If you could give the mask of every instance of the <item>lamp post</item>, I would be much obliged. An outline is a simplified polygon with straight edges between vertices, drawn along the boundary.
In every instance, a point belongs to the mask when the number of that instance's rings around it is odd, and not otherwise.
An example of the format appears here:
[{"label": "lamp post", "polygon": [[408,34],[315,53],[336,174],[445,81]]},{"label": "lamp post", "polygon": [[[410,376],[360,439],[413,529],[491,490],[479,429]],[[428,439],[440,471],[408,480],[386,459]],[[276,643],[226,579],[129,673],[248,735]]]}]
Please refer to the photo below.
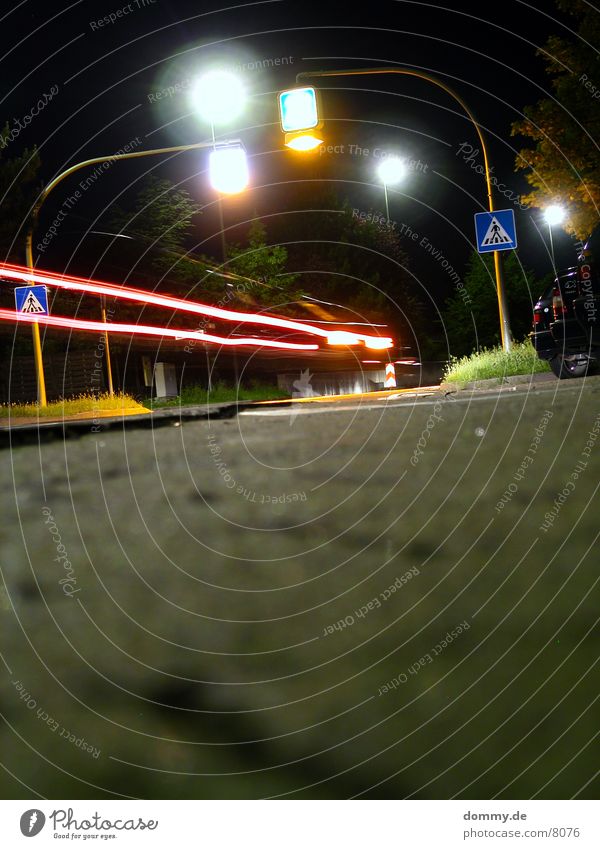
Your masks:
[{"label": "lamp post", "polygon": [[406,173],[406,166],[402,160],[396,157],[387,157],[380,165],[378,169],[378,174],[384,186],[384,190],[386,213],[387,223],[389,224],[390,217],[389,212],[388,192],[387,189],[388,185],[395,185],[403,179]]},{"label": "lamp post", "polygon": [[[481,145],[484,162],[488,207],[490,212],[494,212],[494,205],[488,154],[486,142],[481,128],[470,109],[461,97],[447,84],[435,77],[424,72],[409,68],[382,67],[378,68],[325,71],[307,71],[299,73],[296,78],[297,83],[312,77],[326,77],[393,74],[416,77],[436,85],[452,97],[462,108],[474,126]],[[505,352],[510,352],[512,345],[512,336],[510,328],[508,308],[506,298],[501,256],[499,251],[493,251],[502,343]],[[296,126],[292,128],[299,134],[305,129],[311,133],[311,127],[323,126],[320,124],[307,124],[303,126]],[[283,96],[291,92],[285,92],[280,95],[280,109],[282,116],[282,129],[286,129],[283,125]],[[286,136],[286,145],[288,140]]]},{"label": "lamp post", "polygon": [[[213,150],[218,150],[215,133],[215,125],[229,123],[241,114],[245,107],[247,100],[245,89],[238,77],[224,70],[212,70],[199,77],[191,93],[191,105],[210,126]],[[227,248],[225,234],[222,194],[233,194],[245,187],[245,182],[239,190],[232,180],[227,181],[225,171],[221,170],[221,180],[212,185],[218,193],[217,205],[221,238],[222,262],[227,263]]]},{"label": "lamp post", "polygon": [[[39,218],[41,207],[53,189],[63,180],[82,168],[103,163],[156,155],[161,155],[208,148],[213,146],[210,141],[185,145],[102,156],[83,161],[70,167],[51,180],[41,192],[33,209],[26,236],[26,265],[33,272],[34,268],[33,255],[33,237]],[[38,403],[41,407],[45,407],[47,403],[41,346],[38,323],[33,322],[34,357],[36,369],[38,393]],[[242,144],[238,138],[224,143],[231,147],[238,147]]]},{"label": "lamp post", "polygon": [[544,217],[548,226],[551,257],[553,272],[556,276],[556,270],[553,238],[552,227],[561,224],[564,220],[566,216],[566,210],[561,206],[557,204],[554,204],[547,207],[544,212]]}]

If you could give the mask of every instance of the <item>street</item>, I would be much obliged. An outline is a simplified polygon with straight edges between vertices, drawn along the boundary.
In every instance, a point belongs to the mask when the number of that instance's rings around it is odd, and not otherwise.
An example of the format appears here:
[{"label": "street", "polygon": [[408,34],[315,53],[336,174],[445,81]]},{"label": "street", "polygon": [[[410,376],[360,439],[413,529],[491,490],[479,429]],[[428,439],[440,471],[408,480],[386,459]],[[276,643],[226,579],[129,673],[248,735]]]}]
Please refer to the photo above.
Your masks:
[{"label": "street", "polygon": [[192,421],[174,419],[160,427],[81,431],[80,438],[5,447],[2,451],[3,572],[1,700],[5,798],[129,798],[597,798],[598,504],[600,377],[499,391],[450,393],[434,390],[345,398],[337,402],[255,405],[230,418]]}]

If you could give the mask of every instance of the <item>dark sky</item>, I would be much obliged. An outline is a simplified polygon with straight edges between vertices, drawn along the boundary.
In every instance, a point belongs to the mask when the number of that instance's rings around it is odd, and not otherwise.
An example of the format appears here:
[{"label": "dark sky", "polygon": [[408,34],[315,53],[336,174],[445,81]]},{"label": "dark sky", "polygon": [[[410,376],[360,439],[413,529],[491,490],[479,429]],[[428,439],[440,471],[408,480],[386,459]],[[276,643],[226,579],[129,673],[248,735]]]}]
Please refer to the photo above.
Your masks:
[{"label": "dark sky", "polygon": [[[306,70],[396,65],[424,70],[455,88],[476,114],[487,135],[495,174],[515,195],[526,186],[513,172],[515,139],[510,138],[510,126],[524,107],[544,94],[549,81],[535,52],[551,33],[565,31],[549,0],[457,3],[450,9],[438,4],[400,0],[359,3],[351,10],[342,2],[309,3],[287,0],[225,5],[187,0],[122,0],[45,3],[26,0],[7,12],[2,4],[2,102],[0,118],[14,124],[53,86],[59,89],[42,112],[12,143],[17,149],[37,143],[41,151],[44,181],[81,159],[114,152],[139,137],[141,149],[207,139],[208,129],[191,110],[185,82],[211,66],[239,66],[251,99],[249,107],[235,125],[218,131],[224,137],[241,136],[252,159],[252,191],[225,206],[229,228],[257,212],[275,217],[294,208],[294,180],[313,180],[315,187],[330,180],[357,209],[384,211],[383,192],[374,172],[382,151],[394,151],[421,164],[390,197],[390,218],[423,236],[460,269],[473,243],[473,213],[485,208],[484,180],[458,152],[461,144],[479,148],[474,129],[451,98],[424,81],[388,76],[314,80],[322,88],[327,142],[339,151],[305,158],[282,149],[275,92],[295,84],[295,73]],[[208,185],[203,154],[188,152],[165,164],[158,158],[117,164],[80,198],[64,232],[86,231],[98,214],[151,167],[158,174],[183,183],[200,203],[208,205],[199,242],[215,233],[214,197]],[[522,261],[542,274],[550,269],[536,225],[540,214],[516,208]],[[406,241],[406,249],[423,285],[445,286],[440,264],[416,244]],[[84,176],[83,172],[58,188],[45,214],[50,218]],[[557,238],[558,254],[571,262],[569,238]],[[39,264],[53,268],[52,246]],[[514,207],[514,201],[496,198],[498,207]],[[179,83],[182,90],[172,95],[163,93]],[[100,20],[113,14],[114,22]]]}]

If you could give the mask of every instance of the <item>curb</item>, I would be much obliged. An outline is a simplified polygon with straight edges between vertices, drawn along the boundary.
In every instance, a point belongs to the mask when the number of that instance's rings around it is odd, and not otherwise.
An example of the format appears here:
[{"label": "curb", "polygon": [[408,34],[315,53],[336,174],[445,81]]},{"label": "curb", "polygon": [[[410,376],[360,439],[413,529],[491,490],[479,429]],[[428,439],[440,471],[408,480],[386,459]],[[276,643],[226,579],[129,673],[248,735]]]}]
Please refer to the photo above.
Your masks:
[{"label": "curb", "polygon": [[113,419],[129,416],[144,415],[152,412],[148,408],[142,407],[135,408],[125,408],[117,410],[99,410],[91,414],[87,412],[68,414],[64,416],[48,417],[24,416],[0,417],[0,430],[7,428],[14,429],[21,426],[44,424],[54,424],[66,422],[74,422],[79,421],[96,423],[100,419],[108,418]]},{"label": "curb", "polygon": [[56,439],[78,438],[92,433],[96,435],[112,430],[151,429],[168,426],[178,426],[184,421],[234,418],[239,411],[253,405],[254,401],[248,402],[229,402],[205,405],[197,405],[160,409],[146,413],[78,419],[52,420],[48,421],[38,420],[32,423],[9,426],[0,426],[0,448],[52,441]]},{"label": "curb", "polygon": [[557,383],[557,378],[550,372],[537,373],[522,375],[516,375],[471,381],[467,383],[450,382],[445,381],[440,384],[440,389],[447,392],[486,390],[502,388],[529,387],[547,383]]}]

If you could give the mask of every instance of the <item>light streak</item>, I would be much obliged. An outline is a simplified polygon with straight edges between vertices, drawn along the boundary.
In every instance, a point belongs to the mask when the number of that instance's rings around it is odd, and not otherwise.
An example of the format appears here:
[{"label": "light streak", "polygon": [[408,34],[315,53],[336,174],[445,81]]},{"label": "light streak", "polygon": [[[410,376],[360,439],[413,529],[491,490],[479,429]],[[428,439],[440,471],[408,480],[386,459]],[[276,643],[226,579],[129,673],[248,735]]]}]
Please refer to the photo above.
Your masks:
[{"label": "light streak", "polygon": [[359,338],[356,334],[337,330],[339,331],[330,331],[327,336],[327,343],[332,346],[343,345],[353,345],[358,343]]},{"label": "light streak", "polygon": [[373,350],[382,350],[391,347],[393,343],[392,339],[385,337],[372,337],[365,339],[365,345],[368,349]]},{"label": "light streak", "polygon": [[[131,287],[117,285],[49,272],[40,272],[21,266],[0,263],[0,277],[34,284],[53,286],[67,290],[114,297],[192,313],[240,323],[249,323],[296,331],[319,337],[326,340],[333,334],[346,331],[333,331],[305,323],[267,314],[245,313],[164,295],[160,295]],[[393,346],[392,338],[353,333],[354,342],[345,344],[358,344],[362,342],[368,347],[379,349]],[[337,341],[332,344],[343,344]]]},{"label": "light streak", "polygon": [[27,322],[35,322],[53,327],[104,333],[108,332],[113,333],[148,335],[181,339],[192,339],[202,342],[227,346],[247,346],[266,347],[287,350],[317,350],[319,345],[282,342],[268,339],[262,339],[255,337],[222,337],[191,330],[166,328],[146,325],[83,320],[63,316],[20,313],[12,310],[0,309],[0,320]]}]

